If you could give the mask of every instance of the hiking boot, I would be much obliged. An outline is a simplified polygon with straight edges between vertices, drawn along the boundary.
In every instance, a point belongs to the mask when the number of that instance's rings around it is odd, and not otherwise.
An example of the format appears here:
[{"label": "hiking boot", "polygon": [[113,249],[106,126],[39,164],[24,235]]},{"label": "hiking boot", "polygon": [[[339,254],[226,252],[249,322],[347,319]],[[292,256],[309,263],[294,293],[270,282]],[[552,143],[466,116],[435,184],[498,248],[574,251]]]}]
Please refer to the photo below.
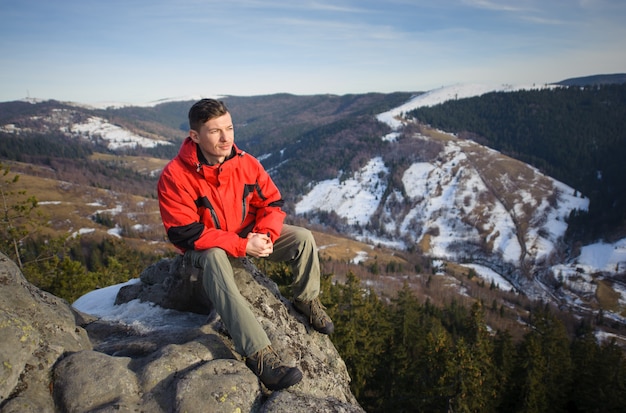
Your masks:
[{"label": "hiking boot", "polygon": [[296,384],[302,380],[302,372],[296,367],[290,367],[283,365],[277,353],[273,350],[271,346],[268,346],[263,349],[246,358],[246,364],[260,379],[263,384],[270,390],[278,390],[286,388]]},{"label": "hiking boot", "polygon": [[303,314],[309,317],[309,321],[312,327],[317,331],[323,334],[331,334],[334,330],[334,325],[332,321],[325,311],[325,307],[321,303],[318,297],[310,301],[306,301],[294,300],[294,308]]}]

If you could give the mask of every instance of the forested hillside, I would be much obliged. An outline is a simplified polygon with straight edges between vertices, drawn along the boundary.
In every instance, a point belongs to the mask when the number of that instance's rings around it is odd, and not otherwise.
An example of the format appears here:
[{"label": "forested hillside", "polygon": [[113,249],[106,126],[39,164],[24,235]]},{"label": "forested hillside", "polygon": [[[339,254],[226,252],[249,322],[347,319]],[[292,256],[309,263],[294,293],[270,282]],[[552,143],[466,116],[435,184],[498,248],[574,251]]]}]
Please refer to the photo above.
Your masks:
[{"label": "forested hillside", "polygon": [[574,86],[583,87],[598,86],[610,84],[626,84],[626,74],[622,73],[618,73],[614,74],[603,74],[586,76],[566,79],[554,84],[565,86]]},{"label": "forested hillside", "polygon": [[[407,282],[393,297],[381,297],[352,273],[348,273],[344,283],[334,282],[331,274],[323,278],[321,297],[336,325],[332,340],[345,361],[352,380],[351,389],[367,412],[478,412],[482,413],[605,412],[620,412],[626,399],[626,353],[613,341],[598,342],[593,325],[597,320],[580,319],[547,304],[527,303],[528,315],[524,319],[525,327],[493,330],[493,318],[505,318],[512,309],[480,299],[471,304],[461,298],[452,298],[441,306],[419,298]],[[289,296],[289,275],[284,266],[265,262],[263,267],[281,287],[282,295]],[[421,289],[435,289],[434,276],[421,280]]]},{"label": "forested hillside", "polygon": [[621,237],[626,230],[626,143],[626,84],[585,87],[562,87],[507,93],[490,93],[477,97],[447,102],[436,106],[419,108],[407,114],[422,122],[479,142],[535,166],[550,175],[583,192],[591,200],[588,217],[573,217],[570,223],[570,234],[585,241],[590,241],[606,235]]}]

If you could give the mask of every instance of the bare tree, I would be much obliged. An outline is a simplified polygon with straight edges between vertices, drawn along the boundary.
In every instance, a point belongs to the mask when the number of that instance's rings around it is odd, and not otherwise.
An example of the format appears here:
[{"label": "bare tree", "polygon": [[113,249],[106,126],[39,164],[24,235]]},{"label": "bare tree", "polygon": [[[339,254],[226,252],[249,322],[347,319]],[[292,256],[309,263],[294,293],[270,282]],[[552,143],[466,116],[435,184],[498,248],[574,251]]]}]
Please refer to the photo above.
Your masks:
[{"label": "bare tree", "polygon": [[33,234],[37,227],[38,220],[33,215],[38,205],[37,199],[33,196],[27,195],[26,191],[14,189],[19,181],[19,175],[10,173],[10,167],[0,164],[0,168],[3,178],[0,182],[0,199],[1,203],[0,230],[0,246],[5,253],[14,260],[21,270],[23,270],[23,259],[21,251],[21,243]]}]

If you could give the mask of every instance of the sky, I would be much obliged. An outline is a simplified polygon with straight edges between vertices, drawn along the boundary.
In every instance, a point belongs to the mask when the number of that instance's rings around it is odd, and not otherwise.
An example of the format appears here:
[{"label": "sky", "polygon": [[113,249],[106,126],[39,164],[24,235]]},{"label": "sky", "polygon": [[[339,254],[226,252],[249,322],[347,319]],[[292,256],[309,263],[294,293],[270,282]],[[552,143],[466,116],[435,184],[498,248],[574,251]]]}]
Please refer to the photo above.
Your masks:
[{"label": "sky", "polygon": [[554,82],[573,77],[626,72],[626,0],[298,0],[0,0],[0,101],[34,98],[88,103],[109,102],[142,103],[183,96],[258,95],[287,92],[300,95],[408,91],[424,91],[459,83],[521,84]]}]

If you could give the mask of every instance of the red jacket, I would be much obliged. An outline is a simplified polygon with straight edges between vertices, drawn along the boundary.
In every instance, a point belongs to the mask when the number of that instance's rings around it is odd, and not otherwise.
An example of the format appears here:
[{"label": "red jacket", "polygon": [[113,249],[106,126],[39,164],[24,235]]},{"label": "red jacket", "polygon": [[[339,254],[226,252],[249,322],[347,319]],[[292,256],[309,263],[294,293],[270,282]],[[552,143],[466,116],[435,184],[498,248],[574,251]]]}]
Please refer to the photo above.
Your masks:
[{"label": "red jacket", "polygon": [[285,215],[281,208],[283,202],[280,192],[268,174],[257,159],[234,146],[232,156],[220,165],[210,166],[199,161],[197,144],[188,137],[182,144],[177,156],[167,164],[161,174],[157,188],[161,217],[169,239],[181,252],[192,249],[199,250],[220,247],[233,257],[245,257],[247,242],[246,235],[250,232],[269,234],[273,242],[279,237]]}]

